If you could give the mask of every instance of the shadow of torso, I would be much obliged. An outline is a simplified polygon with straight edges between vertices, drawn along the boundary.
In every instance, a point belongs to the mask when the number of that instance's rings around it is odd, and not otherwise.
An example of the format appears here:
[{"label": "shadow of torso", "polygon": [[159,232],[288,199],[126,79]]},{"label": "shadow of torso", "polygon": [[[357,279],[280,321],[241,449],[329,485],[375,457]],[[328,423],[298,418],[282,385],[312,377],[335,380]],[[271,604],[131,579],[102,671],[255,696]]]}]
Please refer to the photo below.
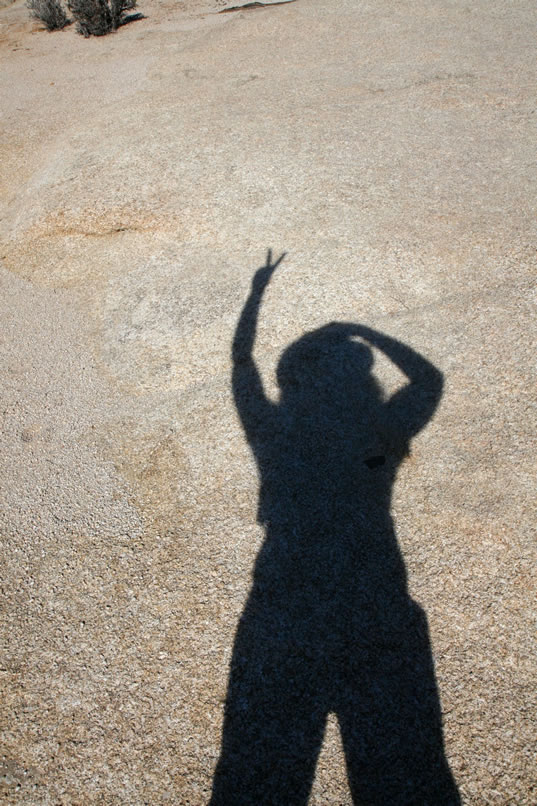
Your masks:
[{"label": "shadow of torso", "polygon": [[262,591],[270,592],[266,615],[272,610],[295,647],[310,645],[323,650],[319,653],[325,661],[330,651],[342,651],[346,643],[377,641],[383,624],[393,624],[395,613],[402,617],[406,588],[405,569],[393,530],[390,512],[391,491],[398,463],[406,451],[407,438],[389,427],[380,389],[369,371],[371,362],[368,348],[350,341],[328,350],[326,339],[309,337],[282,358],[279,375],[282,392],[280,402],[265,410],[263,421],[252,436],[251,443],[260,471],[259,519],[266,527],[266,539],[255,566],[253,596],[263,596]]}]

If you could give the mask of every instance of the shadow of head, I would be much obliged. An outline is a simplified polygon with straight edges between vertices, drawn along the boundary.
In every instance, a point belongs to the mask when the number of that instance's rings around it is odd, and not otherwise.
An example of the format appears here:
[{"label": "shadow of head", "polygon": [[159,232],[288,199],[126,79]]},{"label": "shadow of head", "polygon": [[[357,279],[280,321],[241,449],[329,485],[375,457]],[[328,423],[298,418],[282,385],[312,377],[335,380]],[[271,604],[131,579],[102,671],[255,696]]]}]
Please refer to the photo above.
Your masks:
[{"label": "shadow of head", "polygon": [[342,323],[331,323],[302,337],[287,348],[283,353],[277,367],[277,380],[281,391],[280,404],[285,407],[295,407],[300,404],[312,406],[325,405],[333,409],[342,406],[348,407],[350,400],[377,404],[381,402],[381,390],[372,373],[374,361],[372,349],[353,335],[350,327]]}]

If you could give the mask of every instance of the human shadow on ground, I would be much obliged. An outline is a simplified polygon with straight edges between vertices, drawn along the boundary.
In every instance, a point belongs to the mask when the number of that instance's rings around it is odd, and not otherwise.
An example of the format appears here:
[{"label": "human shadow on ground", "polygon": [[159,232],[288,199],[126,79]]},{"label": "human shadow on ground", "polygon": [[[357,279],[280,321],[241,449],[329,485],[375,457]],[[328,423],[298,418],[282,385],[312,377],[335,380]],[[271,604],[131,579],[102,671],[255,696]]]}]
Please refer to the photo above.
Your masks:
[{"label": "human shadow on ground", "polygon": [[[390,514],[391,493],[398,466],[409,451],[410,440],[431,419],[442,393],[442,373],[408,346],[362,325],[333,322],[304,336],[285,350],[276,371],[282,397],[274,404],[266,396],[252,355],[262,294],[283,256],[273,263],[269,252],[266,265],[257,272],[236,330],[233,346],[233,393],[244,430],[258,465],[260,478],[259,521],[266,527],[266,539],[256,561],[252,588],[237,630],[230,671],[220,758],[214,778],[211,806],[301,806],[308,801],[328,713],[335,713],[339,722],[353,803],[371,806],[453,806],[461,802],[444,754],[440,707],[425,613],[408,595],[405,567]],[[406,376],[409,383],[387,400],[372,373],[373,346],[384,353]]]}]

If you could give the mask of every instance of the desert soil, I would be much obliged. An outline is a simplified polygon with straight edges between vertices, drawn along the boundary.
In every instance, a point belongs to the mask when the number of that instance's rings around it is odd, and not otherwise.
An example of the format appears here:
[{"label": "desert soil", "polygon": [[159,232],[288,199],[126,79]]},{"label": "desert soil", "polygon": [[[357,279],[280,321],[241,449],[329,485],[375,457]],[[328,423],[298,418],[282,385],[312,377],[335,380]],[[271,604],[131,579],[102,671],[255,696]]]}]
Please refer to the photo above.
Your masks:
[{"label": "desert soil", "polygon": [[[225,2],[142,0],[144,17],[103,38],[82,39],[72,27],[50,34],[29,19],[22,1],[0,8],[1,135],[0,248],[2,393],[0,451],[2,559],[1,752],[0,794],[6,804],[191,804],[207,804],[219,755],[226,688],[234,636],[265,532],[257,521],[258,475],[234,406],[230,382],[232,337],[255,270],[263,265],[268,248],[287,253],[266,294],[255,351],[269,396],[277,400],[276,366],[283,349],[306,332],[332,321],[361,322],[410,345],[442,371],[445,383],[441,403],[399,470],[391,507],[412,597],[427,614],[442,708],[446,755],[465,805],[530,806],[537,804],[536,765],[535,525],[537,116],[534,0],[323,0],[298,0],[288,5],[218,15]],[[351,803],[338,721],[330,715],[309,803],[321,806]],[[375,373],[387,394],[401,386],[402,378],[377,350]]]}]

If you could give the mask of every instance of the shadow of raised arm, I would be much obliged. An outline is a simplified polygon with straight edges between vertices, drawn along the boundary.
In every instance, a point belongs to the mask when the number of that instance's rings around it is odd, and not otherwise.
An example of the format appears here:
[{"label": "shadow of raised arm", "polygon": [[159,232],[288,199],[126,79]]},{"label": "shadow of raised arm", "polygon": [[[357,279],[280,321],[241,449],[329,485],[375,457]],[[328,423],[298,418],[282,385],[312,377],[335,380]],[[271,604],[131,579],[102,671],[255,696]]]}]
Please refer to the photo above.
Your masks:
[{"label": "shadow of raised arm", "polygon": [[273,405],[266,396],[261,378],[253,357],[253,349],[255,341],[260,308],[264,292],[274,272],[285,256],[284,252],[273,264],[271,250],[268,249],[266,264],[257,271],[253,278],[251,291],[241,313],[234,336],[232,350],[233,369],[232,382],[234,398],[248,441],[251,443],[260,425],[272,415]]}]

